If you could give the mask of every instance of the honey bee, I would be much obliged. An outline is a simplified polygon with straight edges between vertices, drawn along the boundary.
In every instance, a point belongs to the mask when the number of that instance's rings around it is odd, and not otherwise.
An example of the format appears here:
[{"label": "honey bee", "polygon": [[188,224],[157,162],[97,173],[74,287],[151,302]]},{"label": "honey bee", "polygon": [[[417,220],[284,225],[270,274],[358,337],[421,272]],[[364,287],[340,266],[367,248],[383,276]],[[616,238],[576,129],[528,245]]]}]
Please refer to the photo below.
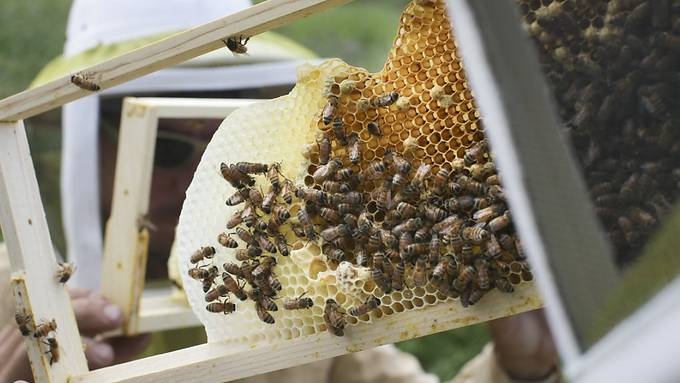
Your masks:
[{"label": "honey bee", "polygon": [[646,211],[640,208],[635,207],[630,209],[629,218],[634,222],[643,228],[648,229],[652,227],[656,224],[656,220],[653,215]]},{"label": "honey bee", "polygon": [[405,274],[405,262],[401,259],[396,262],[392,276],[391,287],[395,290],[400,291],[404,288]]},{"label": "honey bee", "polygon": [[378,160],[370,163],[362,174],[369,180],[376,179],[382,176],[386,170],[386,165],[384,161]]},{"label": "honey bee", "polygon": [[365,267],[368,265],[370,258],[368,254],[364,248],[360,246],[357,246],[354,252],[356,260],[357,265],[359,265]]},{"label": "honey bee", "polygon": [[502,206],[497,204],[496,205],[492,205],[478,210],[473,213],[472,218],[474,220],[477,222],[487,222],[497,217],[501,210]]},{"label": "honey bee", "polygon": [[267,172],[267,178],[269,181],[274,190],[277,191],[281,189],[281,182],[279,177],[280,171],[280,166],[279,162],[269,166],[269,168]]},{"label": "honey bee", "polygon": [[481,289],[485,290],[489,289],[490,284],[489,269],[489,265],[487,261],[481,258],[477,258],[474,263],[474,266],[477,271],[477,281],[478,285]]},{"label": "honey bee", "polygon": [[434,284],[438,284],[445,280],[447,275],[448,265],[450,261],[447,257],[443,257],[439,262],[435,264],[431,277]]},{"label": "honey bee", "polygon": [[439,222],[443,220],[448,216],[446,211],[435,206],[429,205],[421,205],[421,211],[423,214],[424,218],[432,222]]},{"label": "honey bee", "polygon": [[396,236],[389,231],[390,230],[380,229],[379,232],[381,242],[388,248],[397,249],[399,245],[399,241]]},{"label": "honey bee", "polygon": [[405,248],[405,252],[408,256],[413,257],[428,253],[429,251],[429,244],[427,243],[415,243],[410,245]]},{"label": "honey bee", "polygon": [[425,225],[414,232],[414,241],[417,242],[424,242],[429,241],[431,234],[431,226],[427,225]]},{"label": "honey bee", "polygon": [[293,197],[295,189],[291,181],[285,180],[283,186],[281,193],[282,199],[283,199],[285,203],[290,205],[293,201]]},{"label": "honey bee", "polygon": [[242,218],[247,227],[253,227],[257,221],[258,217],[255,212],[255,208],[253,206],[249,205],[243,210],[242,214]]},{"label": "honey bee", "polygon": [[[269,285],[273,290],[280,291],[282,290],[282,286],[281,282],[277,279],[270,273],[267,279],[267,281]],[[267,309],[270,311],[275,311],[275,309],[273,310]]]},{"label": "honey bee", "polygon": [[465,227],[462,232],[463,236],[474,243],[480,243],[488,239],[489,235],[489,232],[482,228],[477,226],[473,226],[471,227]]},{"label": "honey bee", "polygon": [[293,310],[308,309],[313,306],[313,300],[308,297],[302,297],[307,293],[304,293],[297,298],[289,299],[284,302],[284,309],[289,310]]},{"label": "honey bee", "polygon": [[334,118],[332,126],[332,130],[335,137],[339,144],[343,146],[348,146],[348,139],[346,134],[344,125],[341,118]]},{"label": "honey bee", "polygon": [[495,233],[507,227],[511,223],[509,213],[507,210],[504,214],[491,220],[488,224],[489,230],[490,230]]},{"label": "honey bee", "polygon": [[437,233],[443,232],[447,230],[453,232],[458,232],[464,223],[463,219],[458,216],[454,214],[449,216],[442,220],[436,223],[432,226],[432,230]]},{"label": "honey bee", "polygon": [[485,181],[488,185],[500,186],[501,185],[500,176],[496,174],[491,174],[493,175],[488,176]]},{"label": "honey bee", "polygon": [[50,320],[52,321],[43,322],[35,327],[35,330],[33,334],[35,338],[39,338],[46,337],[51,332],[56,331],[57,327],[57,324],[55,319]]},{"label": "honey bee", "polygon": [[364,303],[358,306],[350,308],[349,314],[356,317],[364,315],[378,308],[381,303],[380,299],[374,296],[371,296],[366,299]]},{"label": "honey bee", "polygon": [[191,264],[195,264],[205,259],[209,259],[213,258],[216,252],[215,248],[211,246],[207,246],[209,247],[202,247],[191,255],[190,260]]},{"label": "honey bee", "polygon": [[227,220],[227,224],[226,225],[227,229],[232,229],[239,225],[242,221],[241,215],[243,211],[242,210],[238,210]]},{"label": "honey bee", "polygon": [[237,54],[242,55],[247,53],[247,49],[246,45],[250,37],[245,38],[242,36],[237,37],[230,37],[223,41],[228,49],[235,55]]},{"label": "honey bee", "polygon": [[497,185],[491,185],[490,187],[489,185],[487,192],[487,196],[489,199],[491,203],[503,202],[506,201],[505,193],[501,187]]},{"label": "honey bee", "polygon": [[477,272],[473,266],[467,266],[462,268],[454,282],[454,286],[459,290],[463,290],[469,283],[473,281],[477,274]]},{"label": "honey bee", "polygon": [[412,184],[415,186],[420,187],[422,186],[425,180],[431,169],[431,166],[427,164],[424,163],[419,166],[414,175],[412,180]]},{"label": "honey bee", "polygon": [[329,208],[322,207],[320,210],[320,215],[323,219],[329,223],[338,223],[341,219],[341,218],[337,211]]},{"label": "honey bee", "polygon": [[494,279],[494,284],[497,289],[503,292],[507,293],[511,293],[515,290],[511,282],[506,278],[499,278],[495,280]]},{"label": "honey bee", "polygon": [[418,210],[417,207],[407,202],[399,202],[396,207],[396,212],[397,212],[400,219],[409,219],[414,217],[418,214]]},{"label": "honey bee", "polygon": [[342,167],[342,161],[336,158],[331,160],[325,165],[319,166],[315,172],[314,172],[312,176],[316,182],[320,183],[333,175]]},{"label": "honey bee", "polygon": [[259,234],[255,237],[257,237],[257,241],[259,242],[260,248],[272,254],[277,253],[277,249],[274,243],[268,239],[266,235],[260,234]]},{"label": "honey bee", "polygon": [[[484,295],[485,295],[488,290],[484,289],[480,288],[474,288],[470,293],[467,299],[465,300],[461,300],[461,303],[465,302],[468,305],[473,305],[479,302]],[[465,308],[465,303],[464,306]]]},{"label": "honey bee", "polygon": [[370,100],[370,105],[375,108],[383,107],[387,107],[391,105],[397,101],[400,95],[396,92],[390,92],[376,97]]},{"label": "honey bee", "polygon": [[380,127],[378,123],[372,121],[367,124],[367,129],[370,134],[374,136],[378,136],[378,137],[382,136],[382,132]]},{"label": "honey bee", "polygon": [[375,265],[375,255],[374,257],[374,264],[371,270],[371,277],[373,281],[383,292],[387,294],[387,293],[391,292],[391,282],[386,273],[379,267]]},{"label": "honey bee", "polygon": [[484,184],[480,182],[473,180],[469,180],[463,185],[463,189],[474,195],[481,196],[485,195],[487,193],[487,189],[488,187]]},{"label": "honey bee", "polygon": [[327,102],[323,109],[322,114],[322,119],[324,124],[326,125],[330,124],[334,117],[336,108],[337,108],[339,100],[337,96],[331,95],[327,98]]},{"label": "honey bee", "polygon": [[254,206],[261,206],[263,203],[263,197],[262,193],[258,190],[253,188],[249,190],[249,194],[248,196],[250,203]]},{"label": "honey bee", "polygon": [[399,239],[399,250],[403,252],[405,252],[406,247],[412,244],[413,242],[413,237],[411,233],[407,231],[405,231],[400,234]]},{"label": "honey bee", "polygon": [[27,314],[25,310],[20,311],[15,311],[15,320],[20,331],[23,336],[27,336],[31,333],[31,329],[32,315]]},{"label": "honey bee", "polygon": [[253,237],[250,231],[247,230],[241,227],[237,227],[235,233],[236,231],[237,236],[244,242],[249,244],[253,242]]},{"label": "honey bee", "polygon": [[205,296],[205,301],[207,302],[211,302],[223,297],[227,296],[229,292],[229,289],[224,285],[217,285],[216,287],[211,290],[208,291]]},{"label": "honey bee", "polygon": [[43,343],[47,345],[48,349],[47,353],[51,354],[50,355],[50,365],[55,364],[53,363],[58,363],[60,359],[60,356],[59,345],[55,337],[51,337],[46,339]]},{"label": "honey bee", "polygon": [[396,226],[392,229],[392,233],[397,236],[401,236],[402,232],[412,232],[417,230],[423,227],[423,221],[418,217],[408,219],[404,222]]},{"label": "honey bee", "polygon": [[250,246],[245,249],[237,249],[234,254],[236,259],[240,261],[246,261],[258,257],[262,255],[262,248],[254,246]]},{"label": "honey bee", "polygon": [[465,242],[460,234],[455,234],[443,237],[444,239],[452,249],[456,252],[460,252],[464,246]]},{"label": "honey bee", "polygon": [[483,197],[475,197],[473,200],[473,206],[472,206],[474,210],[480,210],[489,206],[490,203],[489,200]]},{"label": "honey bee", "polygon": [[414,269],[413,276],[413,280],[416,287],[423,287],[427,284],[428,278],[427,263],[424,258],[418,258]]},{"label": "honey bee", "polygon": [[228,273],[233,275],[237,277],[244,278],[245,275],[241,267],[235,263],[231,262],[227,262],[223,264],[223,266],[224,270]]},{"label": "honey bee", "polygon": [[246,185],[249,186],[253,186],[255,182],[253,178],[244,173],[240,172],[234,165],[228,165],[222,162],[220,166],[220,171],[224,179],[228,182],[235,188],[239,189]]},{"label": "honey bee", "polygon": [[218,235],[217,239],[219,244],[225,247],[230,248],[234,248],[238,247],[238,245],[237,241],[230,237],[230,235],[226,233],[222,233]]},{"label": "honey bee", "polygon": [[500,244],[502,249],[508,251],[516,251],[515,247],[515,243],[513,239],[510,235],[506,234],[503,234],[498,237],[499,244]]},{"label": "honey bee", "polygon": [[259,263],[259,264],[252,272],[253,277],[257,279],[267,275],[271,272],[271,270],[276,264],[276,258],[272,257],[266,257],[266,258]]},{"label": "honey bee", "polygon": [[412,167],[411,163],[406,160],[401,156],[394,152],[390,151],[391,152],[386,153],[385,159],[389,162],[393,163],[396,170],[398,172],[405,175],[409,173]]},{"label": "honey bee", "polygon": [[350,145],[348,149],[348,158],[352,164],[358,164],[361,160],[361,153],[362,155],[361,146],[361,142],[357,134],[352,134],[349,138]]},{"label": "honey bee", "polygon": [[244,174],[264,174],[268,172],[269,168],[267,164],[247,162],[237,162],[235,165],[235,169]]},{"label": "honey bee", "polygon": [[466,242],[467,243],[464,243],[460,251],[461,259],[462,257],[462,262],[465,264],[471,264],[473,261],[474,256],[472,246],[471,244]]},{"label": "honey bee", "polygon": [[338,224],[340,225],[330,227],[324,230],[319,234],[324,241],[331,242],[339,237],[349,236],[351,233],[348,226],[345,224]]},{"label": "honey bee", "polygon": [[229,273],[223,272],[222,274],[222,278],[225,288],[239,299],[243,301],[247,299],[247,297],[243,288],[236,280],[229,275]]},{"label": "honey bee", "polygon": [[481,141],[468,149],[464,155],[464,160],[466,165],[469,166],[476,163],[482,163],[485,159],[484,155],[487,150],[486,141]]},{"label": "honey bee", "polygon": [[489,239],[486,244],[486,251],[489,256],[493,258],[494,258],[498,257],[501,253],[502,250],[500,245],[498,241],[494,235],[490,235]]},{"label": "honey bee", "polygon": [[240,204],[246,201],[248,197],[249,191],[239,190],[236,192],[228,197],[225,203],[228,206],[235,206]]},{"label": "honey bee", "polygon": [[350,191],[343,195],[343,202],[353,205],[359,205],[362,203],[363,199],[362,194],[356,191]]},{"label": "honey bee", "polygon": [[92,81],[88,79],[82,74],[76,74],[71,76],[70,80],[73,84],[82,89],[90,91],[98,91],[101,89],[99,85]]},{"label": "honey bee", "polygon": [[59,262],[57,271],[55,276],[58,282],[63,284],[67,282],[75,271],[77,269],[73,263],[65,262]]},{"label": "honey bee", "polygon": [[432,185],[436,193],[440,193],[444,192],[447,185],[449,179],[450,173],[448,169],[442,167],[435,175],[432,182]]},{"label": "honey bee", "polygon": [[206,306],[206,310],[213,313],[219,313],[228,314],[232,313],[236,311],[236,305],[233,303],[224,301],[226,302],[216,302],[210,303]]},{"label": "honey bee", "polygon": [[439,261],[439,256],[441,252],[441,248],[442,244],[441,240],[437,234],[433,233],[431,236],[429,247],[430,250],[429,257],[430,264],[437,264]]},{"label": "honey bee", "polygon": [[296,192],[296,196],[306,201],[312,202],[316,204],[326,205],[328,200],[328,194],[320,190],[309,188],[299,188]]},{"label": "honey bee", "polygon": [[290,254],[290,250],[288,244],[284,235],[280,234],[276,236],[276,245],[279,253],[283,256],[289,256]]},{"label": "honey bee", "polygon": [[288,209],[282,206],[275,206],[272,212],[274,219],[275,217],[277,222],[280,226],[282,224],[290,218],[290,213]]},{"label": "honey bee", "polygon": [[326,302],[323,315],[324,321],[329,332],[336,336],[344,336],[344,328],[346,324],[345,314],[341,311],[340,307],[336,301],[330,298],[326,300]]},{"label": "honey bee", "polygon": [[209,268],[201,267],[196,267],[188,269],[188,273],[190,277],[196,280],[202,280],[210,278],[214,278],[213,276],[217,271],[217,267],[213,266]]},{"label": "honey bee", "polygon": [[256,312],[258,316],[261,321],[270,324],[276,323],[274,317],[270,314],[262,304],[256,301],[255,306]]},{"label": "honey bee", "polygon": [[356,216],[350,213],[348,213],[343,215],[342,220],[350,229],[356,229],[358,226],[358,220]]},{"label": "honey bee", "polygon": [[264,197],[262,201],[261,208],[264,213],[269,214],[271,213],[271,210],[273,205],[276,201],[277,192],[272,188]]}]

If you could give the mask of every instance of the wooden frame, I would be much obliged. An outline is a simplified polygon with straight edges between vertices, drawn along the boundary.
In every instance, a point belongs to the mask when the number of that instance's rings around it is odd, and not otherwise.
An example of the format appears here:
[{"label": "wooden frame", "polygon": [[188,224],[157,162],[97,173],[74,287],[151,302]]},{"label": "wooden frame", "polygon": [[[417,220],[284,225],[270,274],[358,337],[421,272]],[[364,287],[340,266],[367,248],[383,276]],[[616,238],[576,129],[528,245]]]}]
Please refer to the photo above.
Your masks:
[{"label": "wooden frame", "polygon": [[144,278],[150,233],[143,221],[148,212],[156,135],[159,118],[186,118],[191,119],[214,118],[222,119],[238,108],[251,104],[257,100],[239,99],[136,98],[128,97],[123,100],[111,215],[107,223],[104,244],[104,256],[102,264],[102,294],[123,309],[125,320],[123,328],[108,335],[120,334],[131,335],[138,333],[182,328],[200,325],[189,306],[171,299],[172,289],[157,290],[152,294],[144,294]]},{"label": "wooden frame", "polygon": [[[353,327],[349,335],[340,339],[324,333],[293,340],[282,340],[275,345],[241,348],[232,345],[208,344],[88,372],[75,319],[65,289],[55,281],[56,263],[32,165],[22,120],[90,94],[94,89],[101,90],[190,59],[223,46],[223,38],[240,35],[251,36],[352,0],[269,0],[250,8],[215,21],[175,35],[137,50],[0,101],[0,220],[8,244],[18,308],[40,319],[56,318],[59,329],[57,336],[63,359],[51,366],[47,362],[44,346],[31,336],[26,338],[31,364],[36,382],[134,382],[179,381],[214,382],[227,381],[314,361],[439,331],[446,330],[540,307],[542,303],[532,284],[519,286],[516,305],[497,304],[500,295],[492,293],[485,299],[487,303],[463,312],[457,302],[444,303],[421,310],[398,313],[372,325],[361,324]],[[145,209],[141,190],[136,199],[135,213]],[[128,324],[127,330],[143,330],[141,316],[133,328]],[[148,176],[148,171],[139,170],[135,176],[138,180]],[[141,132],[147,145],[153,136],[150,132]],[[139,238],[127,250],[137,251]],[[408,331],[404,331],[404,322],[408,325]],[[136,223],[130,230],[137,231]]]}]

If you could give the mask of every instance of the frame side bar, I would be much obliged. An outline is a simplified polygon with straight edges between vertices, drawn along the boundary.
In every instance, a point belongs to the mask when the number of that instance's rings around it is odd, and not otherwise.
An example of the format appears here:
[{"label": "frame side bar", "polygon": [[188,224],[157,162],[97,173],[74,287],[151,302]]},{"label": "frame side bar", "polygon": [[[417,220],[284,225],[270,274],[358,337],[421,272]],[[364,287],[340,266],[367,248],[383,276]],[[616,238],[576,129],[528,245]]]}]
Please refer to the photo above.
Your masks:
[{"label": "frame side bar", "polygon": [[[230,36],[253,36],[338,5],[347,3],[353,0],[269,0],[244,10],[203,25],[196,27],[78,72],[90,85],[96,85],[97,90],[102,90],[168,67],[175,65],[224,46],[223,39]],[[0,121],[17,121],[60,106],[66,103],[88,95],[93,92],[76,86],[68,75],[36,88],[27,90],[0,101]]]},{"label": "frame side bar", "polygon": [[609,248],[593,212],[592,205],[567,144],[560,138],[559,121],[530,40],[521,28],[521,23],[513,2],[508,0],[493,2],[468,0],[449,0],[449,9],[466,69],[486,126],[486,132],[491,142],[522,241],[538,274],[537,280],[547,298],[552,328],[563,356],[569,361],[580,355],[582,337],[576,330],[586,328],[606,297],[609,287],[614,286],[618,279]]},{"label": "frame side bar", "polygon": [[87,366],[75,318],[67,291],[56,279],[57,265],[43,208],[23,122],[19,121],[14,123],[0,123],[0,222],[7,244],[13,276],[13,283],[18,310],[23,310],[30,315],[35,323],[40,323],[54,319],[59,327],[48,335],[57,339],[60,355],[59,361],[49,365],[49,355],[44,354],[48,350],[42,342],[43,338],[37,338],[30,334],[25,338],[36,380],[46,376],[49,382],[66,382],[69,376],[87,372]]}]

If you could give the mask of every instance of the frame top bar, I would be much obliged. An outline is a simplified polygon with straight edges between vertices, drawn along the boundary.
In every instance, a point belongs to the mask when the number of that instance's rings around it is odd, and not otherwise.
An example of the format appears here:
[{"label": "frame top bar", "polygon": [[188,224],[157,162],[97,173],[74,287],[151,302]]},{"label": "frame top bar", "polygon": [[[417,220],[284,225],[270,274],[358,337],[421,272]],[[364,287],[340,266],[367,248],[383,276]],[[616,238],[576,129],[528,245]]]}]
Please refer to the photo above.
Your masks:
[{"label": "frame top bar", "polygon": [[82,76],[86,83],[82,88],[72,83],[72,76],[68,75],[36,88],[27,90],[0,101],[0,121],[14,121],[24,119],[55,108],[93,93],[88,87],[103,90],[165,68],[170,67],[224,46],[223,39],[232,36],[252,36],[281,26],[296,20],[353,0],[269,0],[244,10],[171,36],[157,42],[72,74]]}]

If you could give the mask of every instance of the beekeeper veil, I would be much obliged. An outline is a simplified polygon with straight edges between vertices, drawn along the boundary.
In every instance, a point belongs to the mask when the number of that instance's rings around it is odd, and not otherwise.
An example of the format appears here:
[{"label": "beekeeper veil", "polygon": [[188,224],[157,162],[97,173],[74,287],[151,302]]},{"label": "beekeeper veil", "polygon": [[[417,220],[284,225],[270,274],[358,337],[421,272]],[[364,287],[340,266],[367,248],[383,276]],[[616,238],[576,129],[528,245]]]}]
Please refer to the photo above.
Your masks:
[{"label": "beekeeper veil", "polygon": [[[60,76],[68,74],[144,45],[182,30],[202,24],[241,10],[251,5],[250,0],[216,1],[212,0],[75,0],[70,11],[64,53],[45,67],[34,81],[33,87]],[[76,263],[80,271],[74,275],[72,284],[94,290],[99,288],[103,242],[99,182],[98,136],[100,94],[96,94],[65,105],[62,112],[63,139],[62,145],[61,192],[62,218],[67,244],[68,259]],[[302,61],[315,57],[311,52],[285,38],[272,34],[263,34],[249,41],[249,56],[237,57],[225,50],[216,51],[178,66],[160,71],[105,91],[104,95],[122,95],[165,92],[230,90],[292,84],[295,79],[295,69]]]}]

